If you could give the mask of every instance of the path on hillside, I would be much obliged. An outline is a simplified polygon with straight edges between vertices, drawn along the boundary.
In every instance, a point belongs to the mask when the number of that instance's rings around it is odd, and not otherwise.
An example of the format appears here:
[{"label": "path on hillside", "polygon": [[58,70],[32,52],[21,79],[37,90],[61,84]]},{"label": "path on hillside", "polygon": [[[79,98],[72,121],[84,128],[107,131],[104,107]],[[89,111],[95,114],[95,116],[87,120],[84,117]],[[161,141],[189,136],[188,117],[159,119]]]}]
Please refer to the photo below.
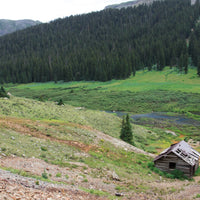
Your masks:
[{"label": "path on hillside", "polygon": [[133,152],[142,154],[147,155],[153,158],[155,157],[155,154],[153,154],[146,152],[143,150],[138,148],[123,141],[119,139],[115,138],[96,130],[94,130],[96,133],[97,138],[102,139],[109,142],[115,146],[115,147],[122,148],[127,151],[133,151]]}]

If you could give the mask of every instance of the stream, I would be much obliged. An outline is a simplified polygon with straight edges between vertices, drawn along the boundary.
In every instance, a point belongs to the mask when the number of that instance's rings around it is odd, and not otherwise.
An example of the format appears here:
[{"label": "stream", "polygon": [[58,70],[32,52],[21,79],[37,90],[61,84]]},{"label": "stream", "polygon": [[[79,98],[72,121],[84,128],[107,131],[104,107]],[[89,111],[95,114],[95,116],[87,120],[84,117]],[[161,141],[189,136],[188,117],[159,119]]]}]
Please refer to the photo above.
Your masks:
[{"label": "stream", "polygon": [[[151,113],[141,114],[131,115],[130,113],[130,118],[134,120],[135,122],[136,123],[140,121],[140,120],[145,118],[158,120],[159,121],[161,122],[166,121],[176,124],[181,125],[185,125],[200,126],[200,121],[186,117],[187,116],[181,115],[171,116],[164,112],[153,112]],[[127,114],[127,113],[115,111],[107,111],[107,112],[111,113],[115,113],[118,115],[116,116],[122,117],[122,116]]]}]

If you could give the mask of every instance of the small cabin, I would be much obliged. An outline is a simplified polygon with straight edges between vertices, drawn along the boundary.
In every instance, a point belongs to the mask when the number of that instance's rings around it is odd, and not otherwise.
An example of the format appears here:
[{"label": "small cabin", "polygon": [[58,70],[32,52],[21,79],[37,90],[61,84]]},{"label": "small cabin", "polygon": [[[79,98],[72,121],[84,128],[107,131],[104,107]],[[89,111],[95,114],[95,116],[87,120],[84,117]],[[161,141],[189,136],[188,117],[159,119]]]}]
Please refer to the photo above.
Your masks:
[{"label": "small cabin", "polygon": [[174,170],[177,169],[183,172],[186,177],[191,178],[194,174],[197,169],[198,169],[199,165],[199,158],[200,154],[191,147],[187,142],[183,141],[180,142],[175,144],[173,144],[168,148],[166,149],[159,155],[154,159],[154,166],[161,170],[169,173]]}]

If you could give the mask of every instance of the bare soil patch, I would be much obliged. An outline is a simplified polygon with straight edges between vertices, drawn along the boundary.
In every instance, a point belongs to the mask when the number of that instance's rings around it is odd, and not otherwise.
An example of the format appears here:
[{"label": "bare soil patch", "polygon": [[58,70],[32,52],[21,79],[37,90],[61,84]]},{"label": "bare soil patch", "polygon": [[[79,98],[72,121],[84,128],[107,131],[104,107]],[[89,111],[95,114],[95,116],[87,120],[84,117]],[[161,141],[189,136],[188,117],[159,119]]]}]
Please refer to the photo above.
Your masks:
[{"label": "bare soil patch", "polygon": [[67,187],[70,186],[76,186],[76,188],[81,187],[85,188],[98,190],[102,191],[107,192],[114,195],[116,191],[115,188],[116,187],[113,180],[110,180],[110,177],[107,175],[112,173],[110,172],[105,172],[105,178],[95,177],[92,175],[97,174],[97,170],[88,168],[88,166],[83,163],[80,163],[76,162],[75,164],[80,166],[75,168],[61,167],[47,163],[42,160],[34,158],[23,158],[17,157],[11,158],[6,157],[2,159],[0,161],[0,165],[3,167],[9,168],[13,168],[24,171],[30,174],[31,175],[36,175],[41,177],[43,172],[45,172],[50,180],[55,182],[59,182],[67,185]]},{"label": "bare soil patch", "polygon": [[40,131],[36,130],[32,128],[27,127],[26,124],[33,124],[37,126],[41,126],[41,124],[34,122],[30,120],[13,118],[0,118],[0,126],[2,126],[6,128],[11,129],[19,133],[32,136],[35,137],[56,142],[61,143],[67,144],[67,145],[75,147],[85,152],[87,152],[92,149],[95,149],[96,147],[92,145],[87,145],[78,141],[66,140],[59,139],[54,137],[48,136],[44,133]]},{"label": "bare soil patch", "polygon": [[29,200],[37,199],[44,200],[58,200],[56,199],[69,200],[73,199],[76,200],[91,200],[95,199],[102,200],[107,198],[105,198],[99,197],[79,190],[78,188],[70,186],[62,185],[58,185],[50,183],[39,181],[39,185],[36,184],[36,180],[31,178],[22,177],[3,170],[0,170],[0,199],[7,199],[22,200],[20,199]]}]

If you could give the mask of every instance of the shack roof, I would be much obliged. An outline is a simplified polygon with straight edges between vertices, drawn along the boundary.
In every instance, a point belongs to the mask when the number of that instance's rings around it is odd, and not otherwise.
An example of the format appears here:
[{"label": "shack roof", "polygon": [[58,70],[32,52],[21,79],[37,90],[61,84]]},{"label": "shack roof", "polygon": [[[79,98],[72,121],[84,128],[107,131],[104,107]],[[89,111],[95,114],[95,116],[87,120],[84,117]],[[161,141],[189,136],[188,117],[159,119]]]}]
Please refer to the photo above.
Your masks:
[{"label": "shack roof", "polygon": [[189,165],[194,166],[199,159],[200,155],[197,151],[192,148],[187,142],[183,141],[180,142],[175,144],[173,144],[168,148],[164,150],[161,154],[157,156],[154,160],[155,161],[163,157],[164,157],[172,152],[180,158],[182,159],[189,164]]}]

